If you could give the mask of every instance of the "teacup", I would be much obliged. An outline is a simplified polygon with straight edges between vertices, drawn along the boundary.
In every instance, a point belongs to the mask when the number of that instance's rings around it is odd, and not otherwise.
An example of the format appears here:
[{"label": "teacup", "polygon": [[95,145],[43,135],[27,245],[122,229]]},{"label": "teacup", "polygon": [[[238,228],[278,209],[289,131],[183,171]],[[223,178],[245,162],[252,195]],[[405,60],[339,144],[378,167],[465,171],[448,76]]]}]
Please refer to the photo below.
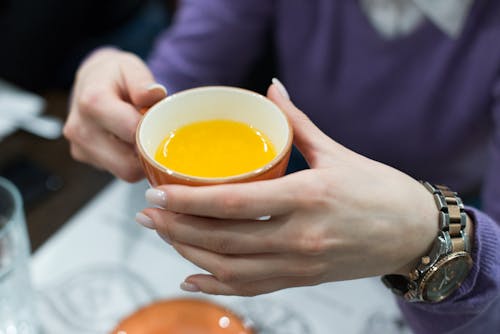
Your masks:
[{"label": "teacup", "polygon": [[[292,128],[286,116],[272,101],[261,95],[251,91],[234,87],[218,86],[208,86],[188,90],[169,96],[145,111],[136,131],[136,144],[140,160],[149,183],[153,186],[165,184],[206,185],[264,180],[283,176],[286,170],[291,151],[293,136]],[[247,124],[263,132],[273,144],[277,155],[268,163],[254,170],[241,174],[225,177],[204,177],[184,174],[166,167],[158,162],[155,158],[155,154],[160,144],[169,133],[183,126],[197,122],[221,119],[229,120]]]}]

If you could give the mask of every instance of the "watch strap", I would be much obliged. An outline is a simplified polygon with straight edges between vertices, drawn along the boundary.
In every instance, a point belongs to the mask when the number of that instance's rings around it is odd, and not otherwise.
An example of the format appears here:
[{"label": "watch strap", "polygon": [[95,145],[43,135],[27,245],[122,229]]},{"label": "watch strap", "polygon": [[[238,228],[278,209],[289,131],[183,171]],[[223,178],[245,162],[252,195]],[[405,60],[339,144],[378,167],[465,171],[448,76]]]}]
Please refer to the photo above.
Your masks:
[{"label": "watch strap", "polygon": [[451,190],[447,186],[441,185],[433,185],[428,182],[421,181],[425,188],[432,193],[437,207],[439,211],[439,227],[442,232],[449,235],[451,246],[451,252],[456,252],[463,251],[470,252],[470,244],[468,239],[465,234],[465,229],[467,221],[467,217],[464,209],[464,205],[457,193]]},{"label": "watch strap", "polygon": [[399,275],[386,275],[382,277],[382,282],[395,294],[401,296],[410,302],[425,301],[420,286],[422,281],[428,272],[442,259],[446,256],[453,253],[464,252],[470,253],[470,243],[465,231],[467,223],[467,216],[465,212],[463,203],[457,193],[450,190],[447,186],[441,185],[433,185],[428,182],[420,181],[423,185],[433,196],[437,207],[439,211],[439,232],[431,252],[427,255],[422,257],[415,269],[410,272],[408,277]]}]

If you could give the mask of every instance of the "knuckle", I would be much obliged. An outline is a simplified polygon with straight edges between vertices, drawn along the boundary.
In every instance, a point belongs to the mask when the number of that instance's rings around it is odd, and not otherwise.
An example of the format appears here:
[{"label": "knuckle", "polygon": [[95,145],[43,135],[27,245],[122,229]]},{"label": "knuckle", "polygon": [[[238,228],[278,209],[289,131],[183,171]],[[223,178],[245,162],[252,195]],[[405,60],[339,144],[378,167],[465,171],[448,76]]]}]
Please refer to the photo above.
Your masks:
[{"label": "knuckle", "polygon": [[168,244],[172,244],[172,238],[168,232],[169,231],[158,231],[158,234],[162,240]]},{"label": "knuckle", "polygon": [[222,254],[230,252],[232,248],[232,244],[230,240],[225,237],[218,237],[214,243],[213,248],[214,251]]},{"label": "knuckle", "polygon": [[72,143],[82,144],[84,146],[89,143],[89,139],[91,139],[92,135],[88,128],[86,123],[84,122],[78,117],[70,114],[70,116],[63,128],[63,135]]},{"label": "knuckle", "polygon": [[213,274],[218,280],[224,283],[229,283],[237,281],[238,278],[236,272],[227,266],[220,264],[217,268]]},{"label": "knuckle", "polygon": [[74,133],[73,140],[83,145],[89,145],[92,141],[93,136],[93,132],[91,130],[87,129],[87,127],[82,124],[81,126],[77,127],[74,129]]},{"label": "knuckle", "polygon": [[125,61],[138,62],[142,62],[142,61],[138,56],[131,52],[126,51],[122,53],[122,56]]},{"label": "knuckle", "polygon": [[85,115],[93,115],[98,105],[102,102],[103,96],[102,92],[97,89],[88,89],[83,91],[77,101],[78,106],[81,113]]},{"label": "knuckle", "polygon": [[72,125],[74,124],[67,122],[63,128],[63,134],[66,139],[71,140],[75,137],[76,133],[76,127]]},{"label": "knuckle", "polygon": [[130,183],[139,181],[142,177],[142,170],[138,168],[130,167],[124,166],[126,167],[120,167],[116,170],[114,174],[119,178],[125,181]]},{"label": "knuckle", "polygon": [[297,244],[299,252],[308,255],[322,255],[327,251],[328,247],[327,241],[323,233],[317,229],[310,229],[303,232],[299,239]]},{"label": "knuckle", "polygon": [[171,217],[179,214],[171,214],[168,212],[164,212],[162,209],[160,215],[159,211],[155,211],[158,213],[158,217],[155,221],[155,225],[158,231],[159,231],[163,234],[162,239],[170,242],[170,244],[175,243],[182,243],[182,234],[180,234],[177,227],[179,225],[175,223],[177,217]]},{"label": "knuckle", "polygon": [[305,210],[314,211],[323,210],[331,207],[333,202],[335,201],[335,187],[332,187],[332,181],[330,176],[320,171],[319,172],[311,173],[301,179],[296,185],[296,191],[301,193],[300,200],[296,201],[296,205]]},{"label": "knuckle", "polygon": [[81,151],[77,146],[72,144],[71,146],[70,144],[70,153],[73,158],[74,159],[78,161],[83,161],[84,159],[84,157]]},{"label": "knuckle", "polygon": [[308,209],[317,211],[318,210],[322,210],[328,208],[331,204],[331,189],[327,184],[323,182],[319,182],[314,185],[315,186],[309,185],[304,188],[305,195],[303,198],[307,199],[303,203],[305,208]]},{"label": "knuckle", "polygon": [[289,242],[290,241],[284,238],[279,238],[271,237],[267,235],[266,235],[262,237],[261,241],[264,248],[268,251],[277,251],[281,250],[286,249]]},{"label": "knuckle", "polygon": [[236,216],[244,209],[245,205],[246,204],[242,198],[236,195],[232,194],[230,195],[226,195],[221,199],[222,212],[225,217],[232,217]]}]

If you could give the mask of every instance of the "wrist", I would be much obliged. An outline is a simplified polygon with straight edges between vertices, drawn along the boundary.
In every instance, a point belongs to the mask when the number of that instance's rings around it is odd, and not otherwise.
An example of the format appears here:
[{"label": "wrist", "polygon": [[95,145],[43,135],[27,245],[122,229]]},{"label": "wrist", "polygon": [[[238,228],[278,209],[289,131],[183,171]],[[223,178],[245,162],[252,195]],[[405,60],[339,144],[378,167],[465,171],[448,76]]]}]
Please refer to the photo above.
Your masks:
[{"label": "wrist", "polygon": [[[432,247],[432,240],[430,245],[427,250],[418,256],[413,258],[406,264],[394,272],[393,274],[398,275],[404,276],[408,277],[410,272],[420,263],[421,259],[429,253]],[[464,232],[469,236],[471,250],[474,244],[474,224],[472,219],[469,214],[466,214],[467,220],[467,224]],[[436,234],[437,236],[437,231]]]},{"label": "wrist", "polygon": [[409,302],[440,302],[457,290],[470,272],[473,262],[471,255],[471,241],[473,232],[472,219],[467,215],[462,201],[458,195],[447,187],[442,185],[433,185],[427,182],[422,182],[426,189],[433,194],[439,213],[438,223],[439,231],[432,248],[429,253],[421,257],[419,263],[406,275],[404,271],[409,267],[403,268],[395,275],[385,275],[382,280],[386,286]]},{"label": "wrist", "polygon": [[430,193],[419,183],[419,187],[414,202],[419,204],[415,211],[414,217],[416,228],[408,232],[407,231],[408,240],[406,244],[410,248],[408,256],[404,264],[391,274],[406,276],[417,266],[423,256],[426,256],[431,250],[439,231],[439,211],[436,206],[433,195]]}]

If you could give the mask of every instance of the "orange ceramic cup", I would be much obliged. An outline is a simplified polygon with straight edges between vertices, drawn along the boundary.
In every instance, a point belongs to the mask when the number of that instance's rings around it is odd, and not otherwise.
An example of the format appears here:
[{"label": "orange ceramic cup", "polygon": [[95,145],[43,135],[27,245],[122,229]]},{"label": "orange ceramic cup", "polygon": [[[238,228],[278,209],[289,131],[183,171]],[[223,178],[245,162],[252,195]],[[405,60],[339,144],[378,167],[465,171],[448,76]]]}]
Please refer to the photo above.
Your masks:
[{"label": "orange ceramic cup", "polygon": [[[136,133],[136,144],[140,160],[147,178],[152,186],[166,184],[207,185],[226,183],[247,182],[275,178],[284,175],[290,156],[293,138],[292,129],[286,116],[275,104],[265,97],[254,92],[238,88],[221,86],[209,86],[184,91],[170,96],[159,102],[147,110],[139,124]],[[272,142],[277,152],[277,156],[270,162],[261,168],[242,174],[229,177],[211,178],[183,174],[163,166],[154,159],[155,153],[162,140],[172,131],[190,123],[215,119],[224,119],[242,122],[255,127],[264,133]]]},{"label": "orange ceramic cup", "polygon": [[249,325],[234,313],[219,305],[202,299],[180,298],[156,302],[139,310],[123,320],[119,324],[111,333],[114,334],[182,334],[253,334],[254,332]]}]

